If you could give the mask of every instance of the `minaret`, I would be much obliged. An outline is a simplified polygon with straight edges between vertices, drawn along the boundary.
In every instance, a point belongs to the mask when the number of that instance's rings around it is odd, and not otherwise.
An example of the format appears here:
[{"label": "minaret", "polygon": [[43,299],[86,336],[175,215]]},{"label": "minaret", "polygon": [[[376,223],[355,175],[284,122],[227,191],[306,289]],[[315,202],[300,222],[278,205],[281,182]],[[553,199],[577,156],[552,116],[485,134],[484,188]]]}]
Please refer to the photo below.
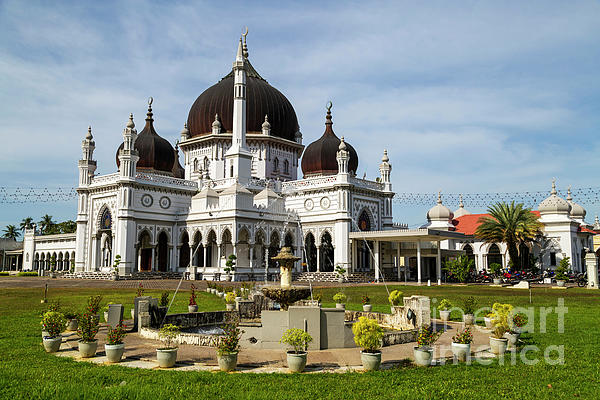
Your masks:
[{"label": "minaret", "polygon": [[95,160],[93,160],[93,154],[95,147],[95,143],[93,139],[91,127],[89,125],[87,134],[85,138],[82,142],[82,159],[78,161],[79,175],[79,187],[88,186],[91,182],[93,178],[97,165]]},{"label": "minaret", "polygon": [[379,167],[381,181],[384,185],[384,191],[391,191],[391,184],[390,177],[392,168],[390,162],[389,164],[389,159],[388,154],[385,148],[382,158],[382,162]]},{"label": "minaret", "polygon": [[247,51],[245,43],[246,32],[240,39],[235,61],[233,63],[234,83],[233,126],[231,147],[227,151],[225,155],[227,168],[226,169],[226,177],[236,177],[240,183],[247,184],[251,175],[251,165],[252,155],[246,147],[246,121],[247,117],[246,90],[246,85]]},{"label": "minaret", "polygon": [[180,142],[183,142],[189,139],[190,137],[190,132],[188,128],[187,123],[186,124],[185,122],[184,127],[180,133]]},{"label": "minaret", "polygon": [[[137,130],[135,129],[135,125],[133,121],[133,114],[130,114],[129,119],[123,132],[123,149],[120,150],[119,155],[119,159],[120,163],[119,168],[120,177],[135,178],[136,172],[136,165],[139,158],[137,150],[135,150],[135,142],[137,138]],[[152,118],[152,110],[151,106],[152,102],[152,98],[149,99],[148,118]]]},{"label": "minaret", "polygon": [[388,154],[386,149],[384,149],[381,163],[379,167],[381,183],[383,184],[383,195],[382,220],[383,229],[393,229],[393,222],[392,203],[394,194],[392,191],[392,186],[390,178],[392,166],[389,162]]}]

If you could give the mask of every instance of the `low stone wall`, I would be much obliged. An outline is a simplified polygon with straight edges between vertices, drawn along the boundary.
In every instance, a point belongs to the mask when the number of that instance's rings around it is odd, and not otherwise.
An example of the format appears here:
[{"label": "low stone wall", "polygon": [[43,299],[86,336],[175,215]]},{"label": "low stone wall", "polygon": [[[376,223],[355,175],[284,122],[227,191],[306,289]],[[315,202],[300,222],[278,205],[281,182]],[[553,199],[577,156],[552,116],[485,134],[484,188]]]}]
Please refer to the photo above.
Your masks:
[{"label": "low stone wall", "polygon": [[[392,307],[392,313],[390,314],[372,312],[350,311],[345,311],[345,319],[348,321],[356,321],[362,316],[376,320],[382,326],[400,330],[412,330],[423,325],[430,325],[431,321],[430,301],[428,297],[424,296],[412,296],[404,298],[404,306],[396,306]],[[413,318],[409,318],[409,311],[411,311]]]},{"label": "low stone wall", "polygon": [[176,325],[181,329],[188,329],[202,326],[219,325],[225,324],[237,319],[237,312],[233,311],[215,311],[211,312],[182,313],[178,314],[168,314],[165,318],[165,324],[172,324]]},{"label": "low stone wall", "polygon": [[401,331],[389,331],[385,332],[382,341],[382,345],[383,347],[392,345],[408,343],[416,341],[418,329],[413,329],[413,330]]},{"label": "low stone wall", "polygon": [[[180,332],[174,342],[180,344],[185,344],[192,345],[213,347],[217,347],[220,341],[223,336],[219,335],[207,335],[192,333]],[[155,340],[160,340],[159,335],[158,329],[144,327],[140,329],[140,336],[148,339]]]}]

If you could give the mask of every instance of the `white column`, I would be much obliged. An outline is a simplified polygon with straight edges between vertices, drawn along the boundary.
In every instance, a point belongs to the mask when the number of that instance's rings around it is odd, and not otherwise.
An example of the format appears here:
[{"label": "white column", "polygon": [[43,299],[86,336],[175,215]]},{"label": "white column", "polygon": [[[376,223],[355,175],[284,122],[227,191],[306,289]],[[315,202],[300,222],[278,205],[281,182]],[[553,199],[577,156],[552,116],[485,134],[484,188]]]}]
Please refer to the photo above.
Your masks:
[{"label": "white column", "polygon": [[205,273],[207,265],[207,247],[209,247],[213,245],[209,245],[207,246],[202,243],[200,243],[199,246],[202,246],[203,250],[203,273]]},{"label": "white column", "polygon": [[249,244],[250,248],[250,267],[252,274],[254,271],[254,244]]},{"label": "white column", "polygon": [[140,246],[138,246],[137,249],[137,268],[134,268],[136,272],[139,272],[141,267],[141,254],[142,250]]},{"label": "white column", "polygon": [[221,273],[221,267],[220,262],[222,253],[221,244],[219,243],[217,243],[217,271],[215,271]]},{"label": "white column", "polygon": [[151,271],[153,272],[155,269],[155,262],[156,250],[156,246],[153,245],[152,248],[151,265]]},{"label": "white column", "polygon": [[264,273],[264,277],[265,283],[268,279],[268,274],[269,256],[269,248],[267,247],[265,247],[265,264]]},{"label": "white column", "polygon": [[436,272],[438,280],[438,285],[441,285],[441,250],[440,241],[437,241],[437,247],[436,266]]},{"label": "white column", "polygon": [[421,284],[422,279],[421,262],[421,242],[419,241],[417,241],[417,278],[418,284]]},{"label": "white column", "polygon": [[401,261],[400,263],[401,257],[401,242],[397,242],[396,244],[397,246],[397,253],[396,257],[397,271],[397,277],[399,283],[400,281],[400,276],[401,278],[400,269],[401,265],[400,267]]},{"label": "white column", "polygon": [[316,246],[317,252],[317,272],[320,272],[320,246]]},{"label": "white column", "polygon": [[380,256],[379,252],[380,248],[380,242],[377,240],[375,240],[374,245],[374,252],[375,274],[376,282],[380,282]]}]

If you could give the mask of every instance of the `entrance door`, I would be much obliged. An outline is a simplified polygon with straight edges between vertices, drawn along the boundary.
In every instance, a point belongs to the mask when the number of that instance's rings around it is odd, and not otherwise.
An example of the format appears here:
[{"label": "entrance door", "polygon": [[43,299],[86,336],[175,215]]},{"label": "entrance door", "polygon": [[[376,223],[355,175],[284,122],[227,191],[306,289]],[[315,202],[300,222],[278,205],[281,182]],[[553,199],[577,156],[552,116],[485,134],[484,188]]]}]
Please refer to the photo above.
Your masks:
[{"label": "entrance door", "polygon": [[141,260],[140,271],[144,272],[148,272],[152,270],[151,269],[152,249],[141,249]]}]

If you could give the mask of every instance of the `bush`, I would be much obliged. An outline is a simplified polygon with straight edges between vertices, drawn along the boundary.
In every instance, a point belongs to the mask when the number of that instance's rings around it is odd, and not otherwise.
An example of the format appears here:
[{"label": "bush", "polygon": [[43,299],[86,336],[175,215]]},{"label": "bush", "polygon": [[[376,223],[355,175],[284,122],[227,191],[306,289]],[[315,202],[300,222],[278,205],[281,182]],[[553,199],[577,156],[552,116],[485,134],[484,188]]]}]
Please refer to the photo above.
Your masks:
[{"label": "bush", "polygon": [[167,346],[161,349],[172,349],[177,348],[177,346],[173,346],[173,342],[176,338],[180,331],[179,327],[175,325],[171,324],[165,324],[159,331],[159,336],[160,340],[167,342]]},{"label": "bush", "polygon": [[504,334],[510,330],[509,319],[513,309],[513,305],[507,304],[495,303],[492,307],[493,312],[492,321],[494,327],[492,332],[494,337],[498,339],[502,338]]},{"label": "bush", "polygon": [[9,272],[7,271],[0,271],[0,276],[9,276]]},{"label": "bush", "polygon": [[126,332],[122,324],[123,323],[119,323],[115,328],[112,328],[109,324],[108,329],[107,338],[106,340],[107,344],[112,345],[122,344],[123,342],[124,337],[126,336]]},{"label": "bush", "polygon": [[38,276],[38,273],[33,271],[22,271],[17,273],[17,276]]},{"label": "bush", "polygon": [[438,339],[444,331],[443,329],[439,331],[434,331],[432,327],[428,325],[423,325],[418,332],[417,341],[418,347],[430,346],[434,344]]},{"label": "bush", "polygon": [[137,289],[135,298],[136,297],[142,297],[144,294],[144,288],[142,283],[140,282]]},{"label": "bush", "polygon": [[472,296],[468,296],[463,302],[463,310],[464,314],[474,314],[476,305],[476,301],[474,297]]},{"label": "bush", "polygon": [[564,280],[564,281],[568,280],[567,274],[569,270],[570,264],[570,257],[566,257],[562,259],[561,259],[557,268],[556,266],[555,272],[555,276],[556,280]]},{"label": "bush", "polygon": [[310,334],[300,329],[296,328],[291,328],[286,331],[282,337],[279,342],[287,344],[294,348],[293,353],[298,354],[303,353],[307,347],[309,343],[313,341],[313,339]]},{"label": "bush", "polygon": [[224,337],[222,337],[217,346],[217,353],[220,355],[230,353],[234,353],[239,351],[239,341],[243,332],[234,324],[228,324],[223,327],[224,333]]},{"label": "bush", "polygon": [[347,298],[347,297],[344,293],[338,292],[333,297],[334,302],[338,304],[342,304],[346,302]]},{"label": "bush", "polygon": [[459,332],[455,335],[452,338],[453,343],[462,344],[468,344],[472,343],[473,339],[473,335],[470,327],[468,327],[463,330]]},{"label": "bush", "polygon": [[493,276],[497,276],[499,275],[502,268],[501,264],[497,263],[493,263],[489,265],[490,272]]},{"label": "bush", "polygon": [[87,305],[86,312],[92,315],[97,315],[100,309],[100,304],[102,300],[102,296],[98,295],[96,296],[90,296],[87,301]]},{"label": "bush", "polygon": [[225,302],[228,304],[234,304],[235,302],[236,294],[233,292],[227,292],[226,296],[225,297]]},{"label": "bush", "polygon": [[518,313],[513,316],[512,321],[512,325],[518,328],[521,328],[527,324],[528,320],[528,318],[526,314],[522,313]]},{"label": "bush", "polygon": [[399,290],[393,290],[389,295],[388,301],[394,306],[399,306],[403,299],[403,292]]},{"label": "bush", "polygon": [[93,342],[97,333],[99,329],[99,320],[96,314],[92,314],[87,312],[80,315],[78,319],[78,326],[77,333],[80,338],[82,342]]},{"label": "bush", "polygon": [[453,260],[449,260],[445,262],[444,268],[449,274],[449,278],[454,279],[459,282],[465,283],[467,282],[471,272],[474,268],[474,262],[475,261],[466,256],[462,255],[457,258]]},{"label": "bush", "polygon": [[66,320],[63,314],[57,311],[49,311],[44,314],[41,322],[42,330],[48,332],[50,337],[55,337],[65,330]]},{"label": "bush", "polygon": [[78,312],[74,310],[69,309],[64,311],[64,317],[68,320],[72,319],[76,319],[79,317],[79,313]]},{"label": "bush", "polygon": [[102,308],[103,312],[108,312],[109,310],[109,305],[116,304],[113,302],[109,302],[103,307]]},{"label": "bush", "polygon": [[438,306],[438,310],[445,311],[449,310],[452,306],[451,302],[450,301],[446,299],[442,299],[439,304]]},{"label": "bush", "polygon": [[159,301],[159,306],[162,307],[167,307],[169,303],[169,292],[166,291],[161,294],[161,297]]},{"label": "bush", "polygon": [[361,299],[363,305],[367,305],[370,304],[370,297],[368,295],[364,294]]},{"label": "bush", "polygon": [[196,300],[197,295],[195,291],[196,287],[192,284],[191,283],[190,289],[191,291],[188,305],[191,306],[197,305]]},{"label": "bush", "polygon": [[363,352],[370,353],[376,353],[381,346],[381,341],[383,337],[383,329],[375,320],[364,317],[360,317],[358,321],[353,324],[352,328],[355,344],[363,349]]}]

